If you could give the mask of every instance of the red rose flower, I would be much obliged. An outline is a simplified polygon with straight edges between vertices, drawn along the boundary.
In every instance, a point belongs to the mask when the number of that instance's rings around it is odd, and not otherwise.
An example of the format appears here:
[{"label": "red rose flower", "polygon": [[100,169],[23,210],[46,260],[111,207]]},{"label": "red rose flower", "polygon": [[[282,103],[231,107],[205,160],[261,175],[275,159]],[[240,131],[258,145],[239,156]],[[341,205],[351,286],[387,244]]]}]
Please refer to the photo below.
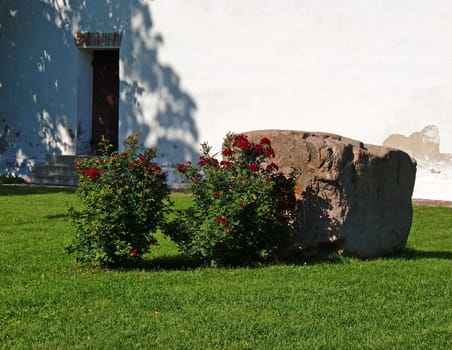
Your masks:
[{"label": "red rose flower", "polygon": [[233,165],[233,163],[229,161],[222,160],[220,163],[220,165],[225,167],[229,167]]},{"label": "red rose flower", "polygon": [[96,180],[100,175],[100,171],[96,168],[91,168],[89,169],[88,169],[83,172],[84,176],[86,176],[90,178],[92,180]]},{"label": "red rose flower", "polygon": [[152,170],[155,171],[161,171],[162,169],[158,164],[154,163],[152,165]]},{"label": "red rose flower", "polygon": [[234,136],[234,140],[232,144],[233,147],[237,147],[242,149],[243,150],[249,150],[251,147],[251,145],[248,140],[246,136],[242,134],[241,134]]},{"label": "red rose flower", "polygon": [[181,173],[186,173],[187,171],[187,166],[184,164],[178,164],[177,167],[177,171]]},{"label": "red rose flower", "polygon": [[257,172],[259,169],[257,164],[253,163],[252,164],[248,164],[248,169],[253,170],[251,171]]},{"label": "red rose flower", "polygon": [[200,156],[199,161],[199,166],[204,166],[208,165],[209,161],[208,163],[208,158],[204,157],[205,156]]},{"label": "red rose flower", "polygon": [[261,144],[254,144],[253,146],[254,152],[255,152],[257,156],[261,156],[263,153],[263,149]]},{"label": "red rose flower", "polygon": [[227,225],[228,223],[228,221],[220,215],[216,217],[214,221],[219,223],[223,225]]},{"label": "red rose flower", "polygon": [[278,164],[277,166],[276,164],[272,162],[273,163],[268,164],[266,168],[268,171],[279,170]]},{"label": "red rose flower", "polygon": [[215,197],[218,198],[220,197],[220,192],[219,191],[215,191],[214,194]]},{"label": "red rose flower", "polygon": [[130,256],[134,257],[138,255],[139,252],[138,249],[135,248],[131,250],[130,255]]},{"label": "red rose flower", "polygon": [[266,144],[264,145],[270,145],[271,143],[270,139],[266,137],[265,137],[261,139],[260,144],[262,145]]},{"label": "red rose flower", "polygon": [[217,159],[210,157],[200,156],[199,161],[199,165],[203,167],[204,166],[210,165],[211,166],[217,167],[219,166],[219,162]]},{"label": "red rose flower", "polygon": [[150,239],[149,242],[150,245],[156,245],[157,244],[157,240],[155,239]]},{"label": "red rose flower", "polygon": [[274,157],[275,155],[274,149],[272,147],[268,147],[265,151],[265,156],[268,157]]},{"label": "red rose flower", "polygon": [[251,147],[250,143],[246,140],[242,140],[239,145],[239,146],[242,150],[246,150],[245,151],[250,149]]},{"label": "red rose flower", "polygon": [[233,156],[233,152],[232,150],[228,148],[224,148],[222,152],[223,156],[225,156],[229,157]]}]

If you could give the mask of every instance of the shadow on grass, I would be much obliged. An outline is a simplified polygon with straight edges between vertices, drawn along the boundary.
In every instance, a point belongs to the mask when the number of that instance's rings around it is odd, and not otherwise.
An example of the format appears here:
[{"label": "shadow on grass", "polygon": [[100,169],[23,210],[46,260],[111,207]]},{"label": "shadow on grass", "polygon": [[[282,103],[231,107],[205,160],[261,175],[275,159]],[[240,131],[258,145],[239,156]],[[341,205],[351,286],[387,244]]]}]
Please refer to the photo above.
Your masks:
[{"label": "shadow on grass", "polygon": [[[126,272],[139,270],[142,271],[186,271],[190,270],[214,267],[216,266],[190,257],[182,254],[176,255],[162,256],[144,259],[142,261],[123,266],[98,268],[113,271]],[[284,259],[277,261],[258,263],[250,265],[217,266],[218,268],[229,269],[236,269],[245,268],[249,269],[280,265],[303,266],[308,266],[326,264],[335,264],[342,265],[349,264],[352,260],[357,258],[343,256],[335,253],[323,254],[316,256],[304,256],[288,259]],[[413,249],[405,249],[404,251],[395,255],[386,257],[387,259],[404,260],[433,259],[444,259],[448,260],[452,259],[452,252],[436,251],[421,251]],[[376,260],[374,259],[364,259],[367,260]]]},{"label": "shadow on grass", "polygon": [[291,259],[282,262],[287,263],[291,263],[300,265],[304,265],[309,264],[307,265],[326,264],[344,264],[349,262],[349,257],[341,255],[337,253],[331,253],[329,254],[321,254],[317,256],[303,256],[299,258],[290,260]]},{"label": "shadow on grass", "polygon": [[44,187],[40,186],[20,185],[0,185],[0,196],[11,196],[28,195],[43,194],[66,193],[75,193],[76,188],[70,187]]},{"label": "shadow on grass", "polygon": [[[408,248],[394,255],[371,258],[361,258],[339,254],[335,252],[328,252],[309,256],[303,255],[295,256],[277,260],[263,261],[252,264],[232,265],[218,265],[197,259],[181,253],[173,255],[163,255],[154,257],[146,256],[141,260],[136,262],[130,262],[128,265],[99,267],[94,269],[123,272],[136,271],[185,271],[199,269],[216,267],[224,269],[238,269],[242,268],[251,269],[282,265],[299,266],[327,265],[331,264],[338,265],[346,265],[351,263],[355,260],[366,261],[371,261],[380,259],[399,260],[416,260],[427,259],[452,260],[452,252],[438,251],[424,251]],[[92,267],[86,266],[90,269]]]},{"label": "shadow on grass", "polygon": [[152,258],[146,258],[140,261],[134,263],[130,263],[126,265],[116,266],[105,266],[99,269],[105,269],[111,271],[125,272],[137,270],[144,271],[184,271],[191,270],[208,267],[208,265],[198,260],[189,257],[182,254],[178,254],[180,255],[163,256]]},{"label": "shadow on grass", "polygon": [[452,252],[448,251],[425,251],[407,248],[399,253],[389,258],[403,259],[406,260],[431,259],[452,260]]},{"label": "shadow on grass", "polygon": [[186,270],[190,270],[204,267],[208,267],[208,265],[198,260],[182,254],[177,255],[167,256],[162,256],[154,258],[143,260],[140,264],[140,269],[151,270],[179,270],[183,271]]},{"label": "shadow on grass", "polygon": [[277,261],[261,262],[253,264],[223,265],[218,266],[181,254],[176,255],[163,256],[152,258],[146,258],[139,262],[130,264],[126,266],[114,267],[107,268],[110,270],[119,271],[124,271],[124,272],[133,270],[150,271],[183,271],[206,268],[216,267],[226,269],[238,269],[243,268],[250,269],[281,265],[303,266],[307,265],[328,264],[344,264],[348,263],[348,259],[336,254],[332,254],[313,257],[300,257],[289,259],[282,259]]},{"label": "shadow on grass", "polygon": [[70,217],[68,213],[61,213],[63,214],[46,215],[45,218],[51,220],[52,220],[69,219]]}]

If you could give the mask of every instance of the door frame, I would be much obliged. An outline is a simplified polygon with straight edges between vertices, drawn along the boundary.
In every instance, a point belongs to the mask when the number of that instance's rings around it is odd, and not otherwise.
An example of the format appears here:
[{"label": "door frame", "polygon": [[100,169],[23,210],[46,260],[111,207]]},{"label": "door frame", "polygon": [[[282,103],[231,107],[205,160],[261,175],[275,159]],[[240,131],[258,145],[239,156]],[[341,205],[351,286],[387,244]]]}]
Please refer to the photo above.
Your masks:
[{"label": "door frame", "polygon": [[[109,33],[97,32],[81,32],[73,34],[75,45],[78,51],[77,70],[77,93],[76,100],[77,108],[76,112],[77,122],[76,147],[76,154],[81,155],[89,155],[93,154],[91,145],[92,135],[92,116],[93,94],[93,70],[92,63],[94,51],[101,50],[118,50],[118,62],[122,53],[120,49],[122,38],[122,33],[118,32]],[[118,124],[120,119],[119,112],[119,107],[120,99],[118,99]],[[119,72],[119,81],[121,80],[120,71]]]}]

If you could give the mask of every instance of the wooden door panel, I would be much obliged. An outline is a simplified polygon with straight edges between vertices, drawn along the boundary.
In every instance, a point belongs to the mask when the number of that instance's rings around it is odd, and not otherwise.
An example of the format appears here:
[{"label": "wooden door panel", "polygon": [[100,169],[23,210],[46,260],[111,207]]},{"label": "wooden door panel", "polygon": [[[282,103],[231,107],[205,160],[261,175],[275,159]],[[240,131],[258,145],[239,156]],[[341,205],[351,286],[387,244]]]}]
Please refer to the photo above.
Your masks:
[{"label": "wooden door panel", "polygon": [[119,52],[116,50],[100,50],[94,51],[93,60],[93,85],[92,118],[92,138],[91,143],[93,154],[98,154],[98,145],[103,136],[114,146],[113,150],[118,150],[118,110],[119,88]]}]

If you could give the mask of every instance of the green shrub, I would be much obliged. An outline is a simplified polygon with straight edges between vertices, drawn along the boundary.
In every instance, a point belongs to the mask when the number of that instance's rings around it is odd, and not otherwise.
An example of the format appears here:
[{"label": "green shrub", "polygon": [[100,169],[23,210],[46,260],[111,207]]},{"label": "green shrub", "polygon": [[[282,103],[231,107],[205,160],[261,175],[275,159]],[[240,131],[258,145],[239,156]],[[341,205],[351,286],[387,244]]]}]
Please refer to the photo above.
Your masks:
[{"label": "green shrub", "polygon": [[141,258],[143,254],[149,251],[151,245],[156,243],[153,235],[164,220],[164,216],[169,204],[169,190],[166,184],[166,177],[159,165],[152,161],[156,151],[145,148],[141,154],[138,145],[139,134],[129,136],[125,143],[125,151],[121,153],[115,152],[110,154],[109,147],[104,143],[101,157],[78,159],[76,166],[80,180],[77,194],[82,203],[79,209],[71,207],[69,213],[75,227],[76,235],[72,244],[67,248],[70,253],[74,253],[79,261],[95,265],[122,265],[135,262]]},{"label": "green shrub", "polygon": [[274,157],[274,151],[268,138],[263,138],[259,144],[250,143],[246,136],[229,134],[224,141],[223,158],[221,162],[210,155],[210,147],[206,144],[202,145],[202,154],[197,167],[190,163],[178,165],[177,169],[187,184],[193,196],[194,205],[186,210],[180,211],[167,227],[166,232],[179,246],[182,251],[201,260],[221,265],[236,265],[251,264],[265,260],[276,259],[279,250],[290,244],[293,234],[296,203],[294,193],[295,175],[285,176],[278,171],[278,166],[269,160]]},{"label": "green shrub", "polygon": [[22,184],[26,183],[24,179],[20,177],[16,176],[6,175],[0,175],[0,185],[5,184]]}]

